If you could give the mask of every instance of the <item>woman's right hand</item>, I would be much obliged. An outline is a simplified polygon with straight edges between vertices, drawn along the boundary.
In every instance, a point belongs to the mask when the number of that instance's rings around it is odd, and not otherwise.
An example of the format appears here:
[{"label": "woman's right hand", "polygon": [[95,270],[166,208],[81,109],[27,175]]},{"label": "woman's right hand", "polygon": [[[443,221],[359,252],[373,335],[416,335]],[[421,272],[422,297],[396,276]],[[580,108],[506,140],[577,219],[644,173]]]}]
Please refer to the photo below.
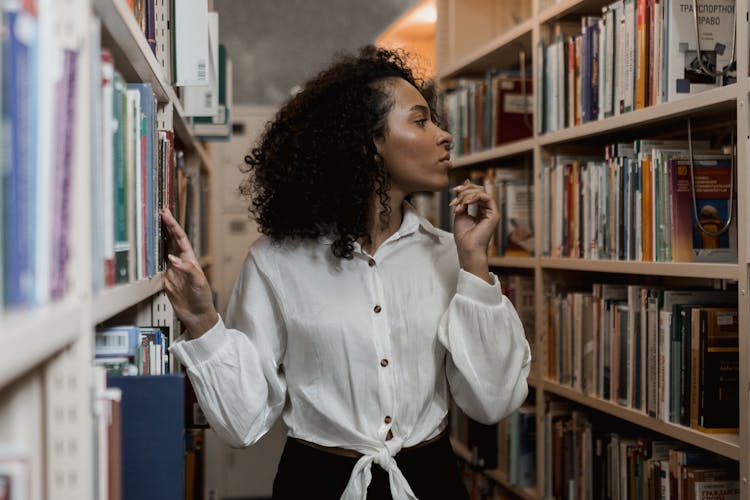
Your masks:
[{"label": "woman's right hand", "polygon": [[165,209],[161,211],[161,217],[172,241],[170,246],[177,255],[171,253],[167,256],[169,261],[165,277],[165,288],[169,299],[179,319],[186,326],[189,338],[194,339],[199,337],[215,325],[218,320],[218,314],[213,306],[211,290],[206,277],[184,230],[175,219],[169,210]]}]

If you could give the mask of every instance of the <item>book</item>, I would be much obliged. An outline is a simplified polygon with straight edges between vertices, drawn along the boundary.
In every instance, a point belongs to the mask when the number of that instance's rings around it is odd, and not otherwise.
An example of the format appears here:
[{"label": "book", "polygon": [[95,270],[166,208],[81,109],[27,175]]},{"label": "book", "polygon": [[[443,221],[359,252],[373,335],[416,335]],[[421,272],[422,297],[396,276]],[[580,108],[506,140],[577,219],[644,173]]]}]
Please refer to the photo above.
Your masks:
[{"label": "book", "polygon": [[199,85],[185,86],[181,93],[183,108],[185,115],[190,117],[201,116],[217,116],[219,105],[219,54],[220,50],[218,41],[219,31],[219,17],[217,12],[208,12],[208,62],[207,67],[208,77],[206,85]]},{"label": "book", "polygon": [[174,85],[179,86],[204,86],[209,84],[209,31],[208,0],[172,0],[172,30],[173,38],[172,48]]},{"label": "book", "polygon": [[[697,390],[697,397],[690,400],[696,403],[697,407],[691,407],[691,426],[705,432],[737,432],[739,428],[739,356],[738,313],[737,308],[720,308],[706,307],[699,309],[698,339],[693,335],[693,352],[697,351],[697,357],[693,354],[691,370],[696,374],[692,377],[693,385],[692,390]],[[696,419],[692,417],[694,409]]]},{"label": "book", "polygon": [[697,500],[739,500],[740,496],[740,488],[739,481],[706,481],[704,482],[696,482],[694,485],[694,498]]},{"label": "book", "polygon": [[530,77],[523,79],[519,77],[506,75],[499,75],[493,79],[493,98],[495,105],[493,130],[495,130],[494,139],[494,145],[500,145],[532,136],[533,130],[532,126],[533,120],[533,101],[534,97],[532,81]]},{"label": "book", "polygon": [[31,479],[31,463],[32,457],[26,449],[15,445],[2,443],[0,446],[0,497],[9,500],[25,500],[31,497],[32,488]]},{"label": "book", "polygon": [[667,89],[666,96],[668,101],[674,100],[728,83],[723,75],[732,70],[733,56],[735,4],[734,0],[701,0],[699,15],[694,16],[692,2],[683,0],[669,0],[664,3],[664,14],[665,32],[663,49],[666,60],[665,84]]},{"label": "book", "polygon": [[184,376],[180,375],[158,376],[108,376],[107,386],[119,388],[122,392],[121,413],[122,428],[121,432],[122,442],[121,473],[123,489],[122,500],[133,500],[175,498],[184,498],[185,482],[185,469]]},{"label": "book", "polygon": [[736,199],[735,195],[730,195],[730,180],[731,170],[729,158],[715,157],[701,155],[693,159],[693,176],[695,180],[695,208],[693,204],[693,186],[689,159],[675,158],[669,160],[670,182],[672,259],[678,262],[690,261],[731,262],[737,260],[737,245],[736,224],[732,223],[726,231],[719,235],[714,234],[722,228],[730,218],[730,199]]}]

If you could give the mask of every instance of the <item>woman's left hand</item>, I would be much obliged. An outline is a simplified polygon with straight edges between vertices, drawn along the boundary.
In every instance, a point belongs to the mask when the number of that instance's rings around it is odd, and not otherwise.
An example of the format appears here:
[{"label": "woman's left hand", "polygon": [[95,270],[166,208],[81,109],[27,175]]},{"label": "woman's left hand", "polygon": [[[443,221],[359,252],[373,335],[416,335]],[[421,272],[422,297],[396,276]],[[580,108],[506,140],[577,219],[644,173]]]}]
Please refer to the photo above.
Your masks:
[{"label": "woman's left hand", "polygon": [[[487,249],[492,235],[496,229],[500,218],[494,199],[481,186],[473,184],[467,180],[461,185],[453,188],[458,194],[450,204],[453,208],[454,218],[454,235],[462,267],[468,271],[483,277],[487,272],[486,264],[487,260]],[[477,214],[473,216],[468,213],[468,208],[472,203],[477,205]]]}]

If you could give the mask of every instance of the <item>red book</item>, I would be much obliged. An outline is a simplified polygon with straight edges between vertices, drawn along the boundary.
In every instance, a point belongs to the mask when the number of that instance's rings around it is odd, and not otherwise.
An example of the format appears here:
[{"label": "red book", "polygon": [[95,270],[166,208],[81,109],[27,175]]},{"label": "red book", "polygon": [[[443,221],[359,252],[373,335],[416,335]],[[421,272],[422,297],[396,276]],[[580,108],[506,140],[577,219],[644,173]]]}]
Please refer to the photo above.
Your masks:
[{"label": "red book", "polygon": [[493,82],[493,94],[495,106],[494,118],[495,122],[495,146],[533,136],[533,85],[530,77],[525,79],[525,96],[523,82],[520,77],[500,75]]}]

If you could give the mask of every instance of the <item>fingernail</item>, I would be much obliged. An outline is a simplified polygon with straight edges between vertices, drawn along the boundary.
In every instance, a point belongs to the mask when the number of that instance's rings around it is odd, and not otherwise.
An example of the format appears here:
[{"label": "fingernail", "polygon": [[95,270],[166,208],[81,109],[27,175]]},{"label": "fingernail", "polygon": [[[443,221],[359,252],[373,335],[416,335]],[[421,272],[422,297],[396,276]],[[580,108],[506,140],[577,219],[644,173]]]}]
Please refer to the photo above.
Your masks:
[{"label": "fingernail", "polygon": [[175,264],[181,264],[182,262],[183,261],[179,258],[171,254],[168,254],[167,256],[172,263]]}]

